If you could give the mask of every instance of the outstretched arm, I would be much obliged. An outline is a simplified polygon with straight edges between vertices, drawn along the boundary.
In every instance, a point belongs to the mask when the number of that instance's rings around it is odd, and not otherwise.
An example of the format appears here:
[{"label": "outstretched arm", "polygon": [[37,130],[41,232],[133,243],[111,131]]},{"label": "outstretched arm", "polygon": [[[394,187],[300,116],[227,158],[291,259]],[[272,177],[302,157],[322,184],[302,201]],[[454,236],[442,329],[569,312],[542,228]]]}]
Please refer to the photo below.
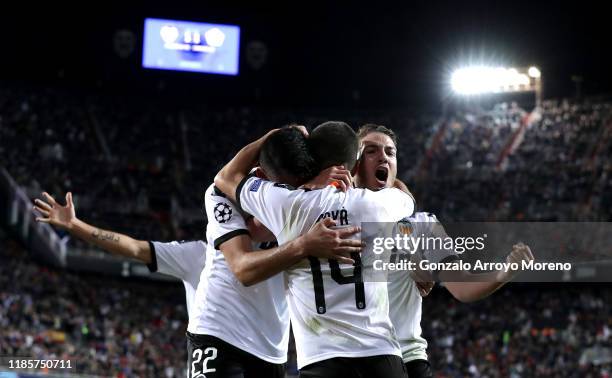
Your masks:
[{"label": "outstretched arm", "polygon": [[360,232],[360,228],[356,226],[339,229],[331,229],[336,223],[330,218],[325,218],[316,225],[307,233],[289,242],[275,248],[268,250],[252,251],[250,237],[246,235],[240,235],[229,240],[220,245],[220,249],[234,274],[243,285],[248,286],[255,284],[273,276],[289,268],[308,256],[323,258],[334,259],[341,263],[354,264],[354,260],[350,258],[350,254],[362,251],[362,241],[348,238],[354,234]]},{"label": "outstretched arm", "polygon": [[[505,271],[496,271],[480,274],[473,274],[469,272],[453,272],[447,271],[440,274],[441,281],[445,282],[445,286],[454,297],[462,302],[471,302],[486,298],[514,278],[518,271]],[[522,243],[513,246],[513,251],[506,257],[506,262],[521,264],[521,261],[530,261],[534,259],[532,254],[530,248]]]},{"label": "outstretched arm", "polygon": [[44,201],[40,199],[36,199],[34,209],[43,216],[35,218],[37,222],[48,223],[52,225],[66,230],[75,237],[90,243],[112,254],[136,259],[148,264],[151,262],[151,250],[148,242],[134,239],[126,235],[98,228],[78,219],[76,215],[71,192],[66,193],[66,205],[63,206],[57,203],[54,198],[47,193],[43,192]]}]

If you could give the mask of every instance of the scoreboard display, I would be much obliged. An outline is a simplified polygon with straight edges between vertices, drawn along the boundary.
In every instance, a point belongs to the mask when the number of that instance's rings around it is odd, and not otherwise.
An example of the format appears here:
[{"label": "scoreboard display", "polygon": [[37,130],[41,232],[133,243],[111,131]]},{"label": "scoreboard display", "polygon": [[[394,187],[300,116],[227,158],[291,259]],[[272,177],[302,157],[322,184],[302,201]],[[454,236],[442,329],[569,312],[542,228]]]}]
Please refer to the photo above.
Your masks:
[{"label": "scoreboard display", "polygon": [[237,75],[239,71],[239,50],[240,28],[234,25],[224,25],[161,19],[147,18],[144,27],[143,50],[142,64],[144,68],[155,69],[196,72],[228,75]]}]

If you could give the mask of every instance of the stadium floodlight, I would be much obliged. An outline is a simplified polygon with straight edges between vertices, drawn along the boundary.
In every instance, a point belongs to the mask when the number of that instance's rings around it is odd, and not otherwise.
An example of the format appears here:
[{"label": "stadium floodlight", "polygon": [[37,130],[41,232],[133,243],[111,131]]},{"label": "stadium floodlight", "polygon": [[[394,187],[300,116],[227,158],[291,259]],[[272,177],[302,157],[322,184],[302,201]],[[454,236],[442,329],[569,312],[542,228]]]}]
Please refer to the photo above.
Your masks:
[{"label": "stadium floodlight", "polygon": [[479,66],[470,66],[458,69],[452,73],[450,83],[452,90],[457,94],[463,96],[504,93],[534,92],[536,97],[536,103],[537,107],[541,103],[542,87],[541,71],[536,67],[522,68]]},{"label": "stadium floodlight", "polygon": [[520,70],[515,68],[476,66],[457,69],[451,76],[451,86],[454,92],[461,95],[471,95],[491,93],[524,92],[535,90],[531,79],[526,70]]}]

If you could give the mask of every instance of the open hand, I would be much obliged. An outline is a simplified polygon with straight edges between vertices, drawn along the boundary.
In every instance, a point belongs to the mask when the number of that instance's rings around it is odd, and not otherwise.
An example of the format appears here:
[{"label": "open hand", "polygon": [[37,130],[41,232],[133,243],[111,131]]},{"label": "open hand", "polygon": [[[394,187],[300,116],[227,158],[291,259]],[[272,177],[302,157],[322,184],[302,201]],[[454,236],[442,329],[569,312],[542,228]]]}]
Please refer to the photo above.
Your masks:
[{"label": "open hand", "polygon": [[35,204],[33,209],[43,216],[36,217],[36,222],[48,223],[68,230],[76,219],[75,210],[71,192],[66,193],[66,205],[62,206],[56,202],[54,198],[46,192],[43,192],[42,195],[46,201],[39,199],[35,199]]}]

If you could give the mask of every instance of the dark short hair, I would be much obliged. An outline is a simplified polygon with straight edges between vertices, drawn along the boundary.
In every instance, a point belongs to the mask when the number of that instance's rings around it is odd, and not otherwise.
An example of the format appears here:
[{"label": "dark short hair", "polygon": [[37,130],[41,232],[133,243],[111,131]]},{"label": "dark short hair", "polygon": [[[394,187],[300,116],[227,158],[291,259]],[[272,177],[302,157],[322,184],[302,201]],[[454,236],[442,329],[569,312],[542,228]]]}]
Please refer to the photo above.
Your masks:
[{"label": "dark short hair", "polygon": [[398,139],[396,134],[390,129],[385,126],[376,124],[368,123],[370,124],[365,124],[359,128],[357,133],[360,140],[361,139],[371,133],[376,132],[384,134],[390,137],[397,148],[397,141]]},{"label": "dark short hair", "polygon": [[348,124],[338,121],[328,121],[316,127],[310,134],[308,140],[310,144],[311,150],[319,171],[334,165],[344,165],[346,169],[351,170],[355,165],[357,160],[359,149],[359,140],[356,133]]},{"label": "dark short hair", "polygon": [[279,177],[289,177],[297,179],[300,182],[305,182],[314,176],[315,172],[315,161],[309,150],[307,139],[298,129],[291,127],[285,127],[270,135],[264,142],[261,149],[259,159],[259,164],[268,175]]}]

